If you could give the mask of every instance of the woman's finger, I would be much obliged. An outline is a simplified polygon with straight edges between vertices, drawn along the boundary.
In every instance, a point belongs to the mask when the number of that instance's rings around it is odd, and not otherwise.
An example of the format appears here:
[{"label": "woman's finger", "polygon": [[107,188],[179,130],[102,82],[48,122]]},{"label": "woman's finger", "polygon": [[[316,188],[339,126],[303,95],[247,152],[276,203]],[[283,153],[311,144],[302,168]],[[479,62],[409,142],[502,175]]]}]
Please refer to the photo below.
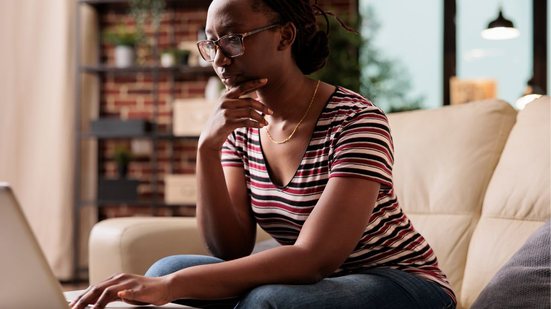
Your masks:
[{"label": "woman's finger", "polygon": [[90,286],[87,290],[86,292],[81,295],[71,304],[71,308],[74,309],[84,309],[89,304],[95,303],[95,300],[101,295],[102,291],[99,287],[95,286]]},{"label": "woman's finger", "polygon": [[85,294],[89,292],[89,291],[92,287],[93,286],[88,286],[84,291],[69,303],[69,307],[73,307]]},{"label": "woman's finger", "polygon": [[266,119],[265,119],[263,115],[251,108],[240,108],[242,109],[229,110],[225,110],[224,112],[224,116],[228,119],[251,119],[256,121],[264,126],[269,124],[268,123]]},{"label": "woman's finger", "polygon": [[233,121],[232,122],[232,123],[235,128],[242,127],[247,127],[260,128],[264,127],[264,125],[256,121],[246,118],[244,119],[237,119]]},{"label": "woman's finger", "polygon": [[119,299],[118,292],[128,289],[139,284],[140,278],[134,275],[128,274],[119,274],[106,281],[105,283],[107,286],[103,290],[100,296],[97,300],[95,304],[94,308],[101,308],[105,307],[109,303]]},{"label": "woman's finger", "polygon": [[228,99],[222,102],[220,106],[221,109],[229,109],[251,108],[261,113],[270,115],[274,112],[265,105],[259,101],[251,98],[244,98],[242,99]]},{"label": "woman's finger", "polygon": [[95,303],[94,308],[94,309],[98,308],[104,308],[107,304],[111,302],[119,299],[117,295],[119,291],[126,289],[126,285],[114,285],[116,286],[111,286],[103,290],[102,294],[101,295]]},{"label": "woman's finger", "polygon": [[259,89],[266,85],[268,80],[265,78],[261,78],[263,79],[259,79],[247,81],[240,84],[236,86],[229,88],[226,92],[226,97],[236,99],[243,95],[250,93]]},{"label": "woman's finger", "polygon": [[136,282],[135,283],[133,279],[132,281],[124,282],[118,285],[114,285],[109,287],[105,289],[94,305],[94,309],[96,308],[103,308],[111,302],[118,300],[123,300],[122,297],[119,297],[119,293],[122,291],[129,291],[132,286],[135,286]]},{"label": "woman's finger", "polygon": [[140,301],[136,300],[136,294],[135,290],[131,289],[124,289],[126,290],[119,291],[117,294],[118,298],[127,303],[140,306],[147,305],[147,303]]},{"label": "woman's finger", "polygon": [[86,308],[86,305],[96,303],[99,297],[101,296],[105,289],[111,286],[116,285],[125,280],[125,274],[115,274],[103,281],[95,285],[88,287],[78,298],[73,301],[70,305],[72,309],[77,309]]}]

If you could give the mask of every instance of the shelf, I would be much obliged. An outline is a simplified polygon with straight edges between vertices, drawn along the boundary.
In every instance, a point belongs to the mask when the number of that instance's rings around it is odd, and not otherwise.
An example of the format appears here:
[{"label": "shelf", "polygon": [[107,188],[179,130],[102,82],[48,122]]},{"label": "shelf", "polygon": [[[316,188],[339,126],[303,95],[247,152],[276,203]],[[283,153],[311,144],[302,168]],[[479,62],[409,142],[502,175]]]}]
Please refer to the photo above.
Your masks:
[{"label": "shelf", "polygon": [[106,65],[101,65],[97,66],[81,66],[80,68],[81,72],[97,74],[104,74],[108,73],[115,74],[124,74],[147,73],[175,74],[185,76],[213,76],[215,73],[212,67],[192,66],[178,66],[172,67],[150,66],[134,66],[122,68]]},{"label": "shelf", "polygon": [[84,200],[79,203],[81,207],[88,206],[94,206],[104,207],[114,205],[124,205],[130,207],[147,207],[151,206],[161,208],[187,207],[195,208],[195,205],[189,204],[167,204],[163,202],[148,200],[126,201],[118,201],[96,200]]},{"label": "shelf", "polygon": [[[165,0],[167,8],[176,8],[180,7],[189,8],[202,8],[207,9],[210,4],[213,0]],[[78,3],[83,4],[91,5],[99,8],[106,7],[110,7],[124,9],[129,8],[130,0],[78,0]]]},{"label": "shelf", "polygon": [[[192,144],[198,141],[199,136],[174,136],[170,123],[156,124],[158,120],[170,117],[170,112],[165,109],[161,111],[159,107],[166,100],[171,100],[181,92],[170,93],[182,83],[191,82],[205,83],[209,77],[217,75],[212,67],[182,65],[178,64],[172,67],[161,67],[158,56],[159,45],[154,46],[149,64],[120,68],[105,57],[108,47],[99,40],[95,44],[99,56],[97,60],[84,63],[79,52],[76,58],[75,74],[80,77],[86,76],[95,78],[100,85],[92,89],[95,94],[90,96],[92,110],[98,109],[103,118],[92,119],[82,113],[81,98],[89,93],[84,91],[78,82],[75,87],[75,119],[77,119],[75,131],[74,189],[73,236],[73,276],[77,280],[83,276],[80,256],[84,247],[82,241],[81,212],[84,207],[96,210],[96,220],[102,220],[113,217],[140,215],[165,216],[194,216],[196,212],[196,204],[166,204],[162,194],[163,170],[174,171],[175,158],[179,151],[193,151],[193,147],[179,147],[179,144]],[[151,153],[135,159],[144,165],[144,174],[138,179],[123,179],[128,181],[107,178],[101,173],[106,163],[113,164],[112,157],[106,157],[107,149],[102,144],[109,144],[108,140],[126,143],[134,139],[143,140],[152,143]],[[195,31],[197,23],[204,24],[207,10],[212,0],[164,0],[166,5],[161,27],[167,27],[166,31],[175,34],[171,41],[181,40],[180,36],[186,36],[188,31]],[[130,102],[136,96],[148,97],[153,104],[139,104],[136,114],[132,119],[122,120],[115,116],[122,113],[108,112],[111,116],[101,114],[102,105],[112,93],[104,90],[105,83],[143,83],[151,86],[151,90],[135,93],[132,98],[124,98]],[[131,15],[130,11],[133,0],[72,0],[76,5],[76,24],[83,29],[82,8],[91,9],[98,17],[97,30],[99,34],[112,23],[124,21]],[[83,188],[90,185],[86,180],[91,172],[97,179],[97,188],[88,188],[95,193],[87,197],[83,197]],[[91,167],[81,170],[83,159],[87,159],[88,151],[95,153],[91,159],[98,163],[95,171]],[[193,96],[204,91],[199,87],[193,86],[189,92],[181,91],[182,96]],[[154,151],[165,146],[169,151],[169,161]],[[171,16],[177,16],[189,14],[193,16],[193,20],[177,20]],[[82,44],[82,31],[77,31],[75,44]],[[146,192],[140,192],[142,184],[148,187]],[[109,21],[104,24],[102,17],[106,17]],[[165,84],[169,89],[168,97],[166,95]],[[88,124],[84,128],[79,125],[84,122]],[[140,120],[135,117],[152,118]],[[119,85],[115,85],[113,89],[118,89]],[[109,119],[118,120],[109,123]]]},{"label": "shelf", "polygon": [[80,138],[85,139],[152,139],[175,140],[199,140],[199,135],[189,136],[176,136],[172,134],[166,133],[155,134],[151,133],[145,134],[140,134],[118,135],[98,135],[88,132],[80,132]]}]

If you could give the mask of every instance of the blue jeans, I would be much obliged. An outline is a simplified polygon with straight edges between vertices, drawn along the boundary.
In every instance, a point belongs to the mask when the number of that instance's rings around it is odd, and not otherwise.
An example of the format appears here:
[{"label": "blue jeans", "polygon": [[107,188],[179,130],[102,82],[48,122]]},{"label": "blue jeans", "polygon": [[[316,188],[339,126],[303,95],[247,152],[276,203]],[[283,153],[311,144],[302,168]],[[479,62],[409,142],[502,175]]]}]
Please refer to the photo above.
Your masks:
[{"label": "blue jeans", "polygon": [[[433,308],[456,308],[450,296],[437,284],[406,272],[385,267],[367,270],[362,273],[326,278],[314,284],[300,285],[270,284],[257,287],[241,297],[232,299],[218,300],[179,300],[174,302],[181,304],[201,308],[242,308],[253,309],[274,308],[329,308],[333,309],[342,308],[375,308],[379,309],[418,308],[426,309]],[[163,258],[151,266],[145,275],[151,277],[162,276],[192,266],[224,262],[216,257],[191,255],[176,255]]]}]

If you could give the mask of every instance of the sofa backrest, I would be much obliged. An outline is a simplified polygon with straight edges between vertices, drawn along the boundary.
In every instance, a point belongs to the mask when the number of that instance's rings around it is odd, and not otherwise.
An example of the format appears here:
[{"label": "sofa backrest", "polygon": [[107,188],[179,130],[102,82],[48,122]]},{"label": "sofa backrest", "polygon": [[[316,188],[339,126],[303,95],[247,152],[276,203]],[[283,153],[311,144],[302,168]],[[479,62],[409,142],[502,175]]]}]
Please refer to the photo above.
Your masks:
[{"label": "sofa backrest", "polygon": [[551,216],[550,179],[550,153],[551,129],[550,125],[551,105],[550,98],[545,96],[527,105],[525,109],[518,113],[517,120],[511,132],[489,185],[485,197],[480,220],[475,230],[470,244],[462,289],[461,303],[467,308],[474,302],[479,293],[486,285],[503,264],[519,249],[529,236]]},{"label": "sofa backrest", "polygon": [[390,114],[389,119],[395,147],[394,180],[398,197],[401,205],[417,230],[423,234],[436,253],[441,267],[447,275],[455,291],[459,297],[470,238],[480,215],[483,198],[488,184],[510,131],[515,121],[516,111],[508,104],[502,101],[490,100],[440,108],[436,109]]}]

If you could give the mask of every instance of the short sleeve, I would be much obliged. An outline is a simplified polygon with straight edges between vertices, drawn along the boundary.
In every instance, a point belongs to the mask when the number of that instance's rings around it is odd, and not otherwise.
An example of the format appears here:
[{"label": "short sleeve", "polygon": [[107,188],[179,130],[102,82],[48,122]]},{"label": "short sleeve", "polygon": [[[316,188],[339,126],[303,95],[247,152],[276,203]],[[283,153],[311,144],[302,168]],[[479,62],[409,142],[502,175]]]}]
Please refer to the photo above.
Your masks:
[{"label": "short sleeve", "polygon": [[335,134],[335,138],[332,143],[333,151],[330,163],[330,172],[329,177],[355,177],[362,178],[377,182],[383,186],[388,188],[392,187],[392,180],[393,150],[392,139],[387,119],[383,112],[376,108],[361,111],[351,116],[343,124],[340,131]]},{"label": "short sleeve", "polygon": [[238,147],[237,144],[236,132],[234,131],[228,137],[222,147],[221,154],[221,162],[223,167],[243,167],[242,153],[241,155],[238,150],[243,148],[242,147]]}]

